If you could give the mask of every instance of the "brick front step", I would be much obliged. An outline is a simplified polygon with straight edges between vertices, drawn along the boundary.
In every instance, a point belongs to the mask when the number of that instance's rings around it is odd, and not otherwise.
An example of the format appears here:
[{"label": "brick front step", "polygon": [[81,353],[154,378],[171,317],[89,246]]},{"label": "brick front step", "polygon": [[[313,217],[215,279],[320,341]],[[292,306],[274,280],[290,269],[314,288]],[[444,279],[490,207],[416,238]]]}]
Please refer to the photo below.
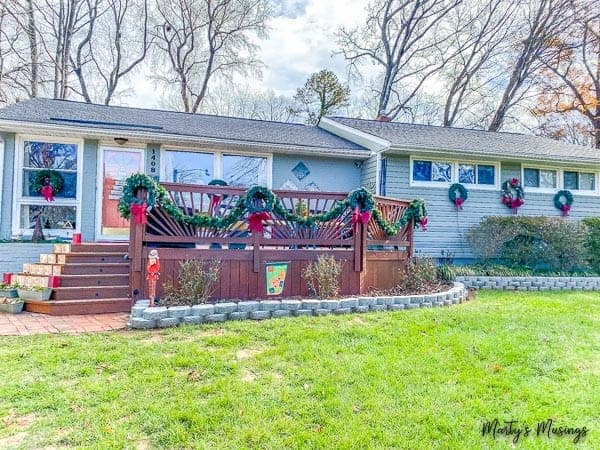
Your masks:
[{"label": "brick front step", "polygon": [[127,297],[129,290],[128,285],[113,286],[69,287],[60,287],[53,289],[51,300],[66,300],[93,299],[120,298]]},{"label": "brick front step", "polygon": [[25,301],[25,311],[59,316],[62,315],[85,314],[96,314],[118,312],[128,312],[131,308],[131,301],[127,298],[109,298],[105,299],[88,299],[65,301]]}]

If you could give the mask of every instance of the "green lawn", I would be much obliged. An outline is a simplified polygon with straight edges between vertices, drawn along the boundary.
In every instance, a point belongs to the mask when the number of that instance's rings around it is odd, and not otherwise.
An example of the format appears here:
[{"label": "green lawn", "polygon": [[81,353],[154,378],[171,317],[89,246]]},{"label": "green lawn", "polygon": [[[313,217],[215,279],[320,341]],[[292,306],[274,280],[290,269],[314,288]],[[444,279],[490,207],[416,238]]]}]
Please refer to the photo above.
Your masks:
[{"label": "green lawn", "polygon": [[261,322],[234,322],[218,326],[189,327],[153,332],[122,332],[87,335],[49,335],[0,339],[0,448],[249,448],[509,448],[511,438],[480,436],[484,420],[519,420],[518,426],[530,425],[532,434],[519,440],[517,448],[571,448],[573,437],[535,437],[535,424],[552,417],[558,426],[587,427],[588,433],[575,447],[600,449],[600,293],[517,293],[481,292],[473,302],[449,308],[315,318],[280,319]]}]

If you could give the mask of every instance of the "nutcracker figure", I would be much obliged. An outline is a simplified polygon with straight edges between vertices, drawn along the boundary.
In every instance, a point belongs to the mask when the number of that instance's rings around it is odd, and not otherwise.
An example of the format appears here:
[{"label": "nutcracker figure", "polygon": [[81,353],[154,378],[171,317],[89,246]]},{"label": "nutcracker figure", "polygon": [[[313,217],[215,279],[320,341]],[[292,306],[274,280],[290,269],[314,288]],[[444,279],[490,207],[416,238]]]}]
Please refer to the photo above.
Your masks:
[{"label": "nutcracker figure", "polygon": [[146,279],[148,282],[148,289],[150,302],[150,306],[154,305],[156,294],[156,283],[159,278],[160,272],[160,263],[157,249],[154,249],[149,252],[146,270]]}]

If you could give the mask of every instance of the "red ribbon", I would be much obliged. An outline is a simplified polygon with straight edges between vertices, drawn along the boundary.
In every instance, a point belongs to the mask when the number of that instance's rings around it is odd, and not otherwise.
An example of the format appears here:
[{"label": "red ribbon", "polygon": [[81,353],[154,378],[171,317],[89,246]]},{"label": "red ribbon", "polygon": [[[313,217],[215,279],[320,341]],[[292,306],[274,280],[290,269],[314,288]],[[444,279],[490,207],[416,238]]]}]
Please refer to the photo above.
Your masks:
[{"label": "red ribbon", "polygon": [[358,206],[354,209],[351,220],[351,223],[356,227],[359,223],[364,224],[368,224],[369,220],[370,222],[371,215],[370,211],[361,212]]},{"label": "red ribbon", "polygon": [[458,211],[463,209],[462,206],[463,205],[465,200],[463,198],[459,197],[457,197],[456,199],[455,197],[454,203]]},{"label": "red ribbon", "polygon": [[136,224],[147,224],[147,219],[146,215],[147,211],[147,206],[146,201],[140,204],[132,203],[130,207],[130,211],[134,218]]},{"label": "red ribbon", "polygon": [[266,212],[254,212],[249,215],[248,219],[249,223],[248,230],[251,232],[255,232],[262,233],[264,229],[263,221],[270,219],[270,215]]},{"label": "red ribbon", "polygon": [[45,199],[46,201],[50,202],[55,200],[53,193],[54,191],[52,186],[50,185],[44,185],[40,190],[40,192]]},{"label": "red ribbon", "polygon": [[518,214],[517,213],[518,208],[522,206],[524,203],[524,201],[523,200],[519,198],[515,198],[510,202],[510,206],[513,211],[514,214]]},{"label": "red ribbon", "polygon": [[215,208],[220,204],[221,200],[221,196],[217,195],[212,195],[210,199],[209,210],[212,214],[214,208]]},{"label": "red ribbon", "polygon": [[419,221],[422,231],[427,231],[427,228],[428,220],[427,216],[425,216],[421,218],[420,223]]},{"label": "red ribbon", "polygon": [[567,204],[563,204],[561,210],[562,208],[562,215],[563,217],[567,217],[569,214],[571,207],[571,206]]}]

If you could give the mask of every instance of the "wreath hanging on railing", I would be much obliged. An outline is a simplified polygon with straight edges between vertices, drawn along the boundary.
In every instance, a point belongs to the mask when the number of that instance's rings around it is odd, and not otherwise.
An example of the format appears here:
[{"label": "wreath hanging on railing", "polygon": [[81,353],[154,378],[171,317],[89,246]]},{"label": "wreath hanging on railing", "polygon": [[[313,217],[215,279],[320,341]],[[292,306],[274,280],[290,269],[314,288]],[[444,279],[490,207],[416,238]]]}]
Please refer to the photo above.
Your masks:
[{"label": "wreath hanging on railing", "polygon": [[463,209],[462,205],[465,203],[468,198],[468,191],[465,186],[459,183],[453,183],[449,188],[448,192],[448,196],[450,200],[455,206],[458,211]]},{"label": "wreath hanging on railing", "polygon": [[560,190],[554,196],[553,200],[555,207],[561,211],[563,217],[567,217],[570,211],[574,200],[573,195],[569,190]]},{"label": "wreath hanging on railing", "polygon": [[[139,224],[143,224],[147,223],[147,213],[152,208],[165,196],[164,188],[156,183],[154,179],[147,175],[142,173],[136,173],[127,178],[124,185],[122,195],[118,205],[118,209],[122,217],[128,219],[133,215],[135,222]],[[147,195],[146,201],[142,201],[137,198],[138,189],[147,189]]]},{"label": "wreath hanging on railing", "polygon": [[364,188],[360,188],[351,192],[348,198],[348,205],[352,210],[351,222],[355,229],[359,223],[365,225],[370,221],[371,213],[374,209],[375,205],[374,199],[371,193]]},{"label": "wreath hanging on railing", "polygon": [[48,202],[55,200],[54,195],[62,191],[64,183],[64,181],[60,173],[55,170],[49,169],[44,169],[37,172],[35,177],[31,184],[32,191],[40,193]]},{"label": "wreath hanging on railing", "polygon": [[502,183],[502,188],[503,194],[501,199],[502,203],[512,210],[514,214],[518,214],[517,213],[518,208],[524,204],[524,191],[518,178],[513,178]]},{"label": "wreath hanging on railing", "polygon": [[[209,208],[210,213],[212,214],[215,208],[220,205],[221,201],[228,197],[225,195],[209,194],[210,201]],[[220,186],[224,187],[229,185],[223,180],[219,179],[212,179],[207,185]]]},{"label": "wreath hanging on railing", "polygon": [[251,232],[256,232],[261,233],[263,230],[263,222],[271,219],[271,213],[277,200],[275,194],[268,188],[260,186],[254,186],[248,190],[245,196],[245,201],[246,207],[249,212],[248,219],[248,230]]}]

